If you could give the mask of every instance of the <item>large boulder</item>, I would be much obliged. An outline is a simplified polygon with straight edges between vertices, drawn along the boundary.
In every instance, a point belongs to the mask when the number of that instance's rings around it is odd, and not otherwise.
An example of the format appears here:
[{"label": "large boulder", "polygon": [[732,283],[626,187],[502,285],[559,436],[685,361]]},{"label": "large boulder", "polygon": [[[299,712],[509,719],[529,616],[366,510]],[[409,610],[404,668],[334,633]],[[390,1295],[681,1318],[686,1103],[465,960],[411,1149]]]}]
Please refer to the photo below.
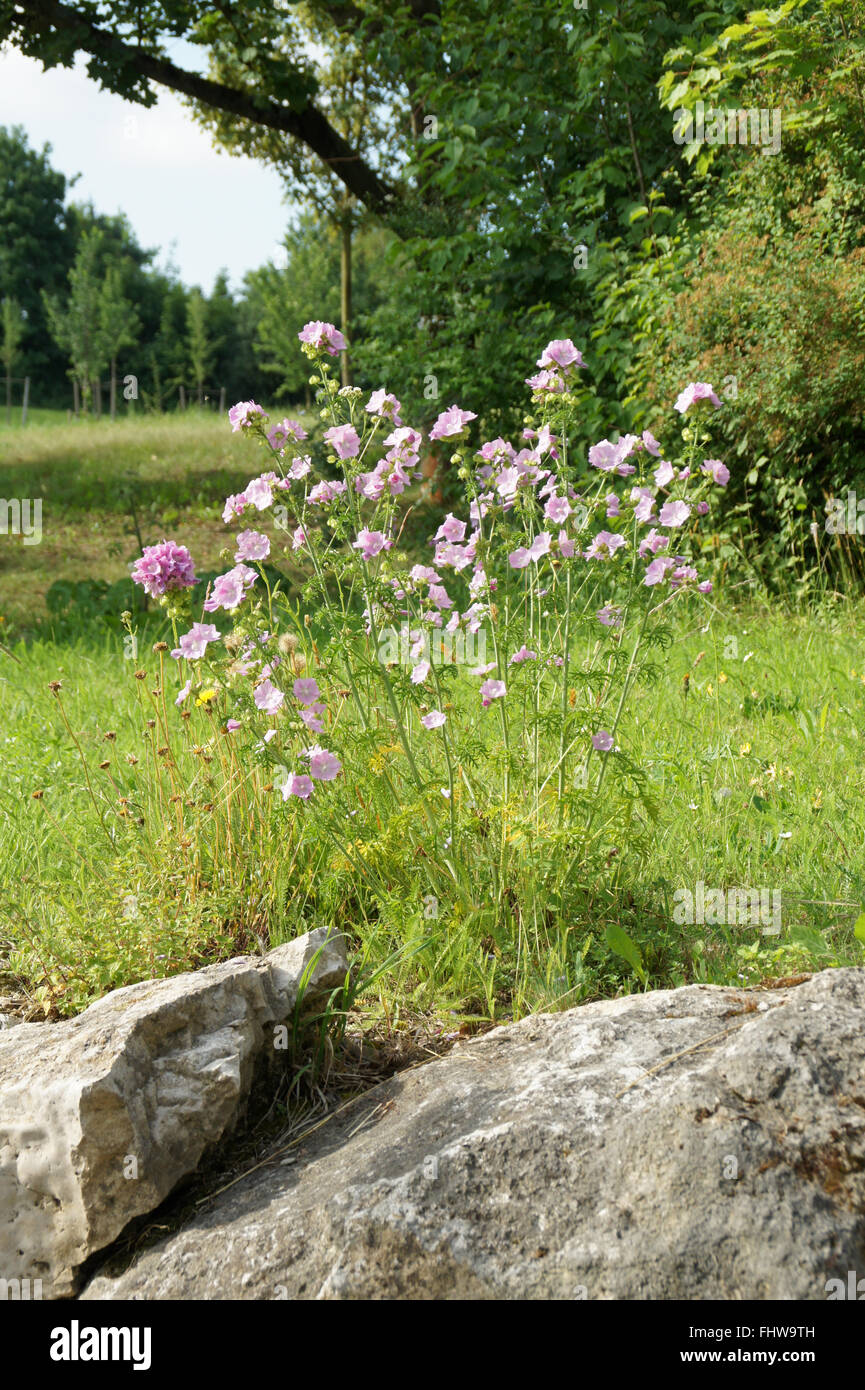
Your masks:
[{"label": "large boulder", "polygon": [[807,982],[767,991],[695,986],[592,1004],[558,1015],[535,1016],[459,1046],[445,1058],[397,1075],[237,1184],[182,1229],[147,1250],[119,1277],[95,1277],[82,1296],[88,1299],[405,1299],[409,1298],[826,1299],[832,1278],[865,1277],[865,970],[827,970]]},{"label": "large boulder", "polygon": [[286,1056],[284,1022],[292,1017],[302,988],[304,1000],[343,983],[348,969],[343,939],[320,929],[260,957],[241,957],[189,974],[135,984],[107,995],[76,1018],[56,1024],[22,1024],[0,1034],[0,1279],[42,1281],[42,1297],[64,1296],[74,1290],[76,1267],[115,1239],[132,1218],[152,1210],[243,1115],[255,1079]]}]

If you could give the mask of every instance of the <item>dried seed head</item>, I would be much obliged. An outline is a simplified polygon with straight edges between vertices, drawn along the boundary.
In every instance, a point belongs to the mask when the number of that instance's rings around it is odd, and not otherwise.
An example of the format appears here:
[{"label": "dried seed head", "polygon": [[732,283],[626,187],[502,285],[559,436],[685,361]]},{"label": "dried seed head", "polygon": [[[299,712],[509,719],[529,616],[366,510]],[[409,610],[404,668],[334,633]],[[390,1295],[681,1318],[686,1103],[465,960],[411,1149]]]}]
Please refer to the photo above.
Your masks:
[{"label": "dried seed head", "polygon": [[153,645],[152,650],[157,653],[163,652],[168,650],[168,644],[162,641],[159,641]]},{"label": "dried seed head", "polygon": [[104,739],[106,741],[112,742],[116,740],[116,732],[110,730],[105,732]]},{"label": "dried seed head", "polygon": [[140,681],[146,679],[146,671],[140,670],[135,672],[135,679]]},{"label": "dried seed head", "polygon": [[154,729],[156,722],[154,719],[148,719],[146,722],[146,727],[149,729]]},{"label": "dried seed head", "polygon": [[59,692],[62,687],[62,681],[51,681],[48,687],[55,695]]},{"label": "dried seed head", "polygon": [[110,766],[110,761],[106,760],[107,761],[100,762],[99,766],[100,770],[107,770]]},{"label": "dried seed head", "polygon": [[292,653],[296,651],[300,641],[295,633],[287,633],[280,636],[278,640],[278,648],[281,653],[286,654]]},{"label": "dried seed head", "polygon": [[32,792],[32,799],[40,800],[44,798],[44,793],[42,789]]},{"label": "dried seed head", "polygon": [[138,763],[138,759],[135,755],[131,753],[126,755],[126,760],[128,764],[133,766]]}]

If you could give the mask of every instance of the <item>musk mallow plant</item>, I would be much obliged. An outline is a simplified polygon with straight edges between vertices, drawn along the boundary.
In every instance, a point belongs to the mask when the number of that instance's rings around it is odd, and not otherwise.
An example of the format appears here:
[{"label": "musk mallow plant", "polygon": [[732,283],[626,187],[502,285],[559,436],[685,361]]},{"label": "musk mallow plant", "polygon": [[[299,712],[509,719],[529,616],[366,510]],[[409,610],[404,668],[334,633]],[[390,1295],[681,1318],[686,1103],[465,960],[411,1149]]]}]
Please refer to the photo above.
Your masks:
[{"label": "musk mallow plant", "polygon": [[[676,401],[668,440],[644,433],[599,441],[584,456],[569,446],[587,364],[570,339],[550,341],[527,380],[531,404],[520,439],[483,438],[468,402],[445,407],[428,432],[403,419],[394,393],[339,386],[338,357],[347,344],[333,324],[313,321],[298,334],[310,362],[322,426],[309,433],[297,419],[272,420],[254,400],[231,408],[230,426],[260,448],[264,461],[241,492],[224,499],[223,519],[232,537],[225,570],[202,591],[190,552],[172,540],[145,549],[132,576],[166,613],[174,639],[161,650],[147,774],[159,780],[169,839],[182,833],[190,884],[224,885],[226,863],[267,861],[266,879],[280,862],[303,880],[304,922],[313,920],[325,880],[342,875],[343,927],[374,922],[384,953],[410,947],[414,970],[444,973],[470,958],[484,1007],[493,1014],[501,991],[512,999],[522,970],[539,968],[552,936],[580,932],[580,910],[627,853],[637,855],[659,812],[643,770],[628,751],[629,696],[657,674],[671,639],[670,614],[712,592],[699,567],[699,525],[729,473],[709,451],[711,415],[721,404],[709,383],[690,383]],[[401,533],[420,492],[422,456],[433,445],[450,456],[463,498],[430,532],[424,554],[408,553]],[[209,816],[184,822],[170,808],[199,803],[204,779]],[[296,893],[290,875],[279,880],[290,901]]]}]

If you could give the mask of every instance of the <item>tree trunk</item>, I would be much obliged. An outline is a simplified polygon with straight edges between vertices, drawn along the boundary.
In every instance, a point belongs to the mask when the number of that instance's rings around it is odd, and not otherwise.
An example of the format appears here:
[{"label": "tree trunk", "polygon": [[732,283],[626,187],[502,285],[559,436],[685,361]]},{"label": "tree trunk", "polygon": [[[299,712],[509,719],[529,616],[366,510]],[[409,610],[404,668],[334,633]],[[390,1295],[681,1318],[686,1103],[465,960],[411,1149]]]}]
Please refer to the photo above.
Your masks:
[{"label": "tree trunk", "polygon": [[76,419],[78,418],[80,410],[80,402],[79,383],[77,377],[74,377],[72,382],[73,392],[73,412]]},{"label": "tree trunk", "polygon": [[6,377],[6,416],[7,424],[11,424],[11,367],[7,370]]},{"label": "tree trunk", "polygon": [[111,360],[110,377],[110,417],[113,422],[116,417],[116,390],[117,382],[116,357],[112,356]]},{"label": "tree trunk", "polygon": [[[347,341],[349,340],[352,305],[352,230],[350,221],[346,219],[341,226],[341,258],[340,262],[341,282],[341,330]],[[342,386],[351,386],[351,370],[348,351],[342,354]]]}]

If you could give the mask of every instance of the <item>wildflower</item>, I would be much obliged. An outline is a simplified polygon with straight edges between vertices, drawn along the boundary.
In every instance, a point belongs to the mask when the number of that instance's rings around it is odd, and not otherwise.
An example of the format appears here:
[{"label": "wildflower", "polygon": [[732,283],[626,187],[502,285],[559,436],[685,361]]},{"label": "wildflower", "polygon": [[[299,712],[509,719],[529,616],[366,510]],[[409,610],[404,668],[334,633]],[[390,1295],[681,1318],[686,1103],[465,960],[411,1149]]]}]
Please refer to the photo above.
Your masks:
[{"label": "wildflower", "polygon": [[307,500],[311,505],[319,505],[333,501],[341,494],[347,491],[346,482],[339,480],[323,480],[317,484],[310,490]]},{"label": "wildflower", "polygon": [[304,800],[308,799],[313,793],[313,784],[309,776],[291,773],[281,783],[282,800],[287,801],[290,796],[296,796]]},{"label": "wildflower", "polygon": [[473,668],[469,669],[469,674],[473,676],[482,676],[487,674],[496,668],[496,662],[492,662]]},{"label": "wildflower", "polygon": [[229,495],[226,500],[222,516],[223,522],[227,524],[233,517],[241,515],[249,503],[244,493]]},{"label": "wildflower", "polygon": [[292,538],[292,549],[297,550],[303,547],[307,541],[307,537],[305,532],[301,526],[298,526],[293,533]]},{"label": "wildflower", "polygon": [[182,635],[179,640],[179,647],[170,654],[176,659],[183,657],[188,660],[199,660],[205,655],[207,644],[221,640],[221,635],[214,624],[203,624],[196,622],[188,633]]},{"label": "wildflower", "polygon": [[254,506],[258,510],[264,510],[273,504],[273,493],[270,481],[264,477],[260,477],[251,481],[247,486],[242,495],[248,505]]},{"label": "wildflower", "polygon": [[622,616],[621,609],[614,605],[608,604],[598,610],[596,615],[598,620],[602,625],[610,627],[616,627],[621,625],[622,621]]},{"label": "wildflower", "polygon": [[566,498],[554,493],[547,500],[544,510],[544,518],[557,525],[561,525],[566,521],[572,510],[570,504]]},{"label": "wildflower", "polygon": [[310,705],[320,699],[321,693],[317,681],[313,678],[302,678],[295,680],[292,689],[293,696],[302,704]]},{"label": "wildflower", "polygon": [[284,701],[284,693],[274,687],[269,679],[264,679],[256,688],[254,694],[254,703],[259,710],[270,715],[276,714]]},{"label": "wildflower", "polygon": [[171,591],[194,586],[196,579],[192,557],[186,547],[164,540],[157,545],[146,547],[130,573],[133,581],[141,586],[150,597],[158,598]]},{"label": "wildflower", "polygon": [[661,509],[660,516],[660,524],[672,528],[678,527],[684,524],[690,516],[691,512],[690,506],[682,500],[666,502]]},{"label": "wildflower", "polygon": [[642,442],[647,451],[657,458],[660,454],[660,447],[659,443],[654,437],[649,430],[644,430],[642,434]]},{"label": "wildflower", "polygon": [[258,418],[264,419],[268,418],[262,407],[250,400],[239,402],[229,409],[228,416],[234,432],[252,427]]},{"label": "wildflower", "polygon": [[432,730],[440,727],[446,723],[446,715],[442,712],[438,710],[433,710],[421,717],[421,724],[428,730]]},{"label": "wildflower", "polygon": [[536,660],[538,655],[535,651],[531,650],[524,644],[510,659],[510,664],[521,664],[528,660]]},{"label": "wildflower", "polygon": [[225,725],[226,732],[234,732],[241,728],[240,722],[234,719],[229,719]]},{"label": "wildflower", "polygon": [[276,451],[282,450],[288,443],[299,442],[307,438],[307,433],[301,424],[297,421],[285,418],[270,429],[267,434],[268,441]]},{"label": "wildflower", "polygon": [[417,664],[412,670],[410,679],[413,684],[418,685],[423,683],[429,674],[431,666],[429,661],[424,660]]},{"label": "wildflower", "polygon": [[586,366],[581,353],[574,345],[570,339],[550,341],[537,360],[537,365],[542,368],[559,368],[566,373],[570,367],[576,365],[579,369]]},{"label": "wildflower", "polygon": [[351,548],[361,551],[363,560],[369,561],[383,550],[391,548],[393,541],[380,531],[370,531],[366,528],[362,528]]},{"label": "wildflower", "polygon": [[600,730],[593,735],[591,740],[593,747],[596,751],[608,751],[614,747],[614,740],[612,734],[605,730]]},{"label": "wildflower", "polygon": [[325,441],[330,444],[341,460],[356,458],[360,448],[360,440],[356,430],[352,425],[347,424],[332,427],[325,432],[324,437]]},{"label": "wildflower", "polygon": [[247,530],[238,534],[236,544],[235,560],[238,562],[248,560],[261,560],[266,559],[270,551],[270,542],[268,537],[263,533],[252,530]]},{"label": "wildflower", "polygon": [[399,414],[401,404],[394,395],[386,393],[382,388],[373,392],[365,408],[366,413],[378,415],[380,418],[389,419],[397,426],[401,425]]},{"label": "wildflower", "polygon": [[460,543],[464,541],[467,527],[467,523],[454,517],[451,512],[445,519],[434,536],[436,542],[443,540],[453,543]]},{"label": "wildflower", "polygon": [[506,687],[504,682],[500,680],[487,680],[481,685],[480,690],[483,707],[487,707],[493,699],[502,698],[506,693]]},{"label": "wildflower", "polygon": [[293,460],[288,470],[288,478],[292,479],[299,480],[306,476],[311,470],[312,465],[310,456],[299,456]]},{"label": "wildflower", "polygon": [[664,581],[668,570],[675,567],[675,561],[669,557],[655,557],[647,568],[643,582],[645,586],[653,586]]},{"label": "wildflower", "polygon": [[310,348],[317,351],[325,351],[332,356],[336,356],[339,352],[347,349],[347,343],[342,333],[331,323],[320,321],[309,321],[298,334],[299,340]]},{"label": "wildflower", "polygon": [[180,691],[175,701],[175,705],[179,707],[183,704],[190,694],[192,687],[192,679],[189,679]]},{"label": "wildflower", "polygon": [[343,768],[335,755],[317,746],[311,748],[305,750],[303,755],[309,758],[309,764],[310,776],[316,780],[327,781],[334,780]]},{"label": "wildflower", "polygon": [[204,607],[205,611],[212,612],[222,608],[229,612],[235,610],[245,598],[257,579],[256,572],[244,564],[238,564],[231,570],[215,578],[209,597],[205,600]]},{"label": "wildflower", "polygon": [[674,408],[683,414],[693,405],[701,401],[710,401],[717,409],[722,404],[710,384],[702,382],[690,383],[683,391],[682,391],[674,404]]},{"label": "wildflower", "polygon": [[723,462],[719,460],[704,460],[701,469],[702,472],[711,476],[716,484],[720,486],[725,487],[729,481],[730,474],[729,470]]},{"label": "wildflower", "polygon": [[462,410],[455,405],[453,405],[439,415],[430,432],[430,440],[458,437],[468,425],[470,421],[477,418],[475,413]]},{"label": "wildflower", "polygon": [[611,533],[603,529],[595,537],[585,554],[586,560],[595,558],[608,559],[612,558],[616,551],[626,544],[624,536],[617,533]]},{"label": "wildflower", "polygon": [[656,469],[654,473],[654,478],[658,487],[662,488],[666,488],[673,479],[675,470],[673,468],[672,464],[667,461],[662,461]]}]

